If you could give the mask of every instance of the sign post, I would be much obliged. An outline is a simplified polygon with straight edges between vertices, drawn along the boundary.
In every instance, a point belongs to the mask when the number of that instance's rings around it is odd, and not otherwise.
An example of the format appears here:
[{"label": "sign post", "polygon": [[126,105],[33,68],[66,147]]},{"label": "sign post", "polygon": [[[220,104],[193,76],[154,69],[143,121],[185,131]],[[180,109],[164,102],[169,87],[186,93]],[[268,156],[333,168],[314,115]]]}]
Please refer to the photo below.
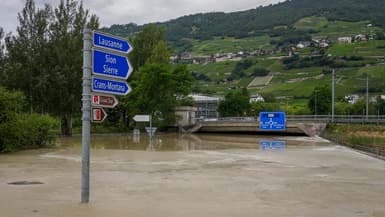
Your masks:
[{"label": "sign post", "polygon": [[131,88],[125,81],[121,81],[108,79],[96,77],[92,77],[92,91],[94,92],[98,92],[110,94],[123,95],[127,95],[130,91],[131,93]]},{"label": "sign post", "polygon": [[100,50],[94,49],[93,52],[93,74],[113,78],[126,80],[130,75],[132,73],[133,69],[126,56],[109,53]]},{"label": "sign post", "polygon": [[[126,56],[133,48],[125,39],[84,28],[83,31],[83,64],[82,119],[82,155],[81,188],[81,203],[89,203],[89,177],[90,158],[91,122],[101,123],[108,116],[102,107],[113,108],[119,103],[114,96],[101,94],[92,94],[91,92],[107,93],[121,95],[125,95],[131,92],[131,87],[126,83],[126,79],[129,77],[133,70]],[[92,74],[103,77],[92,77]],[[116,80],[110,80],[109,78],[118,79]],[[113,51],[113,54],[107,51]],[[99,107],[92,107],[90,105]]]},{"label": "sign post", "polygon": [[282,131],[286,130],[286,116],[285,112],[261,112],[260,115],[260,130],[267,130],[278,131]]},{"label": "sign post", "polygon": [[99,123],[103,122],[106,118],[107,117],[107,113],[105,112],[103,108],[92,108],[92,114],[91,119],[92,117],[91,121],[94,122]]},{"label": "sign post", "polygon": [[84,36],[83,41],[83,76],[82,107],[82,153],[81,192],[81,203],[89,203],[89,171],[90,149],[90,137],[91,103],[91,81],[92,55],[91,57],[92,49],[92,33],[90,29],[84,29],[83,32]]},{"label": "sign post", "polygon": [[115,36],[100,32],[94,31],[93,34],[93,43],[95,47],[97,47],[126,54],[132,51],[133,49],[131,45],[123,38],[120,38]]},{"label": "sign post", "polygon": [[93,94],[92,95],[92,106],[97,106],[109,108],[114,108],[118,103],[118,101],[114,95],[97,94],[95,93]]},{"label": "sign post", "polygon": [[150,120],[150,115],[136,115],[133,117],[134,121],[139,122],[149,122]]}]

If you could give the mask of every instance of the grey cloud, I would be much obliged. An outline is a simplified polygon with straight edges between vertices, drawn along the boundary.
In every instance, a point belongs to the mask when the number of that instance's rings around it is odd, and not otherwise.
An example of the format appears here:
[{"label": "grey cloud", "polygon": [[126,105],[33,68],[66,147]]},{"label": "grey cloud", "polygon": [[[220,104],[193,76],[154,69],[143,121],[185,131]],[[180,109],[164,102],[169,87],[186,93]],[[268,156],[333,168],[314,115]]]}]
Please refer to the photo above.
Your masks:
[{"label": "grey cloud", "polygon": [[[124,24],[132,22],[139,24],[161,21],[165,21],[179,17],[184,15],[188,15],[203,12],[223,11],[228,12],[244,10],[254,8],[260,5],[265,5],[279,2],[279,0],[129,0],[83,0],[84,7],[90,10],[91,13],[95,14],[100,18],[101,26],[108,26],[114,24]],[[17,25],[17,13],[22,10],[25,3],[24,0],[11,1],[7,0],[0,0],[1,5],[0,10],[0,26],[4,28],[7,31],[12,31],[14,32]],[[38,6],[42,7],[46,3],[56,6],[59,2],[59,0],[35,0]]]}]

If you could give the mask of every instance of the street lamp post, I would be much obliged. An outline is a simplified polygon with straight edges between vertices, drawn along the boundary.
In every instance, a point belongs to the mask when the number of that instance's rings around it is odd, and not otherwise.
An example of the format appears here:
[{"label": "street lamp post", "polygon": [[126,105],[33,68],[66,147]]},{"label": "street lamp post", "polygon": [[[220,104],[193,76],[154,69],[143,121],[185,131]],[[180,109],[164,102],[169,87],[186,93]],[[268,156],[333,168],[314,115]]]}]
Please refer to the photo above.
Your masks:
[{"label": "street lamp post", "polygon": [[366,120],[368,120],[369,110],[369,87],[368,74],[366,74]]},{"label": "street lamp post", "polygon": [[318,105],[317,98],[317,97],[319,90],[314,90],[314,100],[315,98],[314,103],[314,116],[315,114],[314,118],[316,118],[318,113],[317,105],[318,107],[317,103]]},{"label": "street lamp post", "polygon": [[335,84],[334,78],[335,76],[335,71],[333,68],[332,83],[332,123],[334,123],[334,106],[335,90],[335,86],[334,88]]}]

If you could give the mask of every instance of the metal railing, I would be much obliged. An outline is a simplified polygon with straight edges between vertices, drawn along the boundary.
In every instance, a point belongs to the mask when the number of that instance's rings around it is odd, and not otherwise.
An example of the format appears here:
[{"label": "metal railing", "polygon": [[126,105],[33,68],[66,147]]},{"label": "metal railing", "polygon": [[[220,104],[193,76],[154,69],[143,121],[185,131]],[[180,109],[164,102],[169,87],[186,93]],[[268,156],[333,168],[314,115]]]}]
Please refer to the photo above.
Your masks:
[{"label": "metal railing", "polygon": [[[339,123],[372,124],[385,124],[385,115],[368,115],[370,116],[362,115],[336,115],[333,117],[330,115],[287,115],[286,118],[287,122],[302,122],[333,123]],[[198,122],[259,122],[259,117],[224,117],[220,118],[200,119],[197,119]]]}]

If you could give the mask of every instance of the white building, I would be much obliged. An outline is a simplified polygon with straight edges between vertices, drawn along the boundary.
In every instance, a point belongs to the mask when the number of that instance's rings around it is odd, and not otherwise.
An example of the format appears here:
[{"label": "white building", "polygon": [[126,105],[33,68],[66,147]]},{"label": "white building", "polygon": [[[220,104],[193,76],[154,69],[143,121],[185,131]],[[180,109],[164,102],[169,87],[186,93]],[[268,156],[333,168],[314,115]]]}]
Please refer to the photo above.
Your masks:
[{"label": "white building", "polygon": [[250,103],[259,102],[263,102],[265,101],[262,95],[258,94],[256,94],[251,96],[250,97],[249,101]]},{"label": "white building", "polygon": [[197,108],[195,116],[197,118],[205,119],[206,118],[217,118],[219,117],[218,108],[220,100],[220,98],[218,97],[206,96],[194,94],[190,95],[189,95],[193,100],[195,104],[196,109]]},{"label": "white building", "polygon": [[355,94],[349,94],[351,95],[347,95],[346,94],[345,99],[348,103],[353,104],[357,103],[357,102],[360,98],[360,96]]},{"label": "white building", "polygon": [[344,43],[351,44],[352,42],[352,37],[340,37],[337,39],[339,43]]}]

